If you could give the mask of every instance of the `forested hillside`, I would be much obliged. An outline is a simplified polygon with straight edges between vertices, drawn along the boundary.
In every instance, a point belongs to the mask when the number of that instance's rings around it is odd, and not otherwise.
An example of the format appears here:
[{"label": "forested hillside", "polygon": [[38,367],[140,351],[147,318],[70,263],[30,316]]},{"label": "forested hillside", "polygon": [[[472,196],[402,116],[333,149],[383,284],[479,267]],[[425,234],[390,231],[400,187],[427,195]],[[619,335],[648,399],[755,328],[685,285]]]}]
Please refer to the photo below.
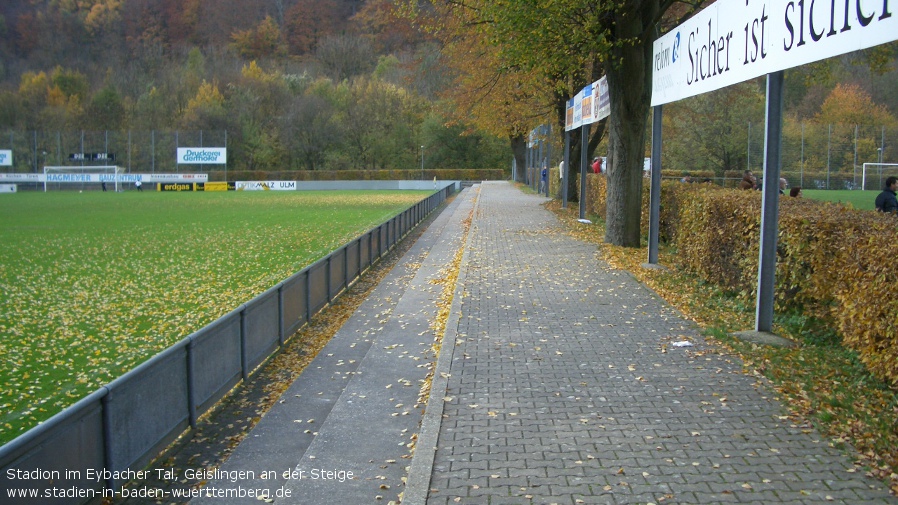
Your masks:
[{"label": "forested hillside", "polygon": [[263,169],[420,168],[422,153],[428,168],[494,168],[508,165],[508,140],[470,130],[462,123],[450,123],[435,105],[440,89],[450,81],[438,62],[438,48],[401,16],[395,16],[390,0],[6,0],[0,4],[0,130],[19,136],[32,131],[226,131],[230,164],[236,168]]},{"label": "forested hillside", "polygon": [[[568,60],[552,68],[523,66],[505,61],[511,55],[533,54],[527,37],[488,37],[471,14],[454,2],[419,3],[406,0],[5,0],[0,5],[0,146],[24,144],[35,159],[20,159],[23,171],[64,156],[66,149],[52,146],[56,132],[136,132],[133,138],[150,139],[148,132],[180,132],[180,138],[227,139],[230,166],[237,169],[281,170],[310,169],[420,168],[422,155],[427,168],[508,168],[512,151],[522,163],[525,135],[534,127],[547,121],[556,125],[554,140],[560,148],[561,119],[556,105],[601,74],[602,68],[575,51],[589,52],[588,33],[569,41]],[[786,72],[785,169],[851,171],[864,161],[898,162],[898,76],[895,43]],[[665,108],[665,170],[700,170],[717,173],[757,167],[762,159],[764,84],[762,79],[677,103]],[[600,123],[589,143],[590,156],[605,155]]]}]

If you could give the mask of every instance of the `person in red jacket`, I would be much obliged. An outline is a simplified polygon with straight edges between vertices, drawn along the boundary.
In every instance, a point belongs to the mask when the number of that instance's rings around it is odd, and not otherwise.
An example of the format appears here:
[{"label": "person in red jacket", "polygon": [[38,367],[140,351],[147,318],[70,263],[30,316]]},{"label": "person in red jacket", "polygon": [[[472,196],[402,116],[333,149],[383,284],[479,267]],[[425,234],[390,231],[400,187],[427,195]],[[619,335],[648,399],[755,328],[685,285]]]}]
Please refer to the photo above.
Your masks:
[{"label": "person in red jacket", "polygon": [[598,174],[602,173],[602,162],[601,158],[597,157],[596,157],[592,165],[593,173]]}]

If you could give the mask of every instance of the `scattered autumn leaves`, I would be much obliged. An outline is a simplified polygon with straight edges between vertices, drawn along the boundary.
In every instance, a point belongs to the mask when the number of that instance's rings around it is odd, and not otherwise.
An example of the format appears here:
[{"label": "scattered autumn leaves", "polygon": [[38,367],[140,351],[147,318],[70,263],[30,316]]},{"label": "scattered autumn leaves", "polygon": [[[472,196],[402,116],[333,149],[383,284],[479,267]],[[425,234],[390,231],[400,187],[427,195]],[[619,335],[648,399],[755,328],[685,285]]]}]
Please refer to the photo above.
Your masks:
[{"label": "scattered autumn leaves", "polygon": [[9,440],[198,329],[258,295],[295,272],[422,198],[422,192],[279,192],[199,194],[123,193],[22,193],[0,202],[0,213],[7,218],[0,225],[0,345],[0,443]]},{"label": "scattered autumn leaves", "polygon": [[[796,349],[776,348],[745,343],[728,336],[732,332],[754,327],[753,307],[748,307],[736,297],[726,295],[720,287],[672,269],[662,270],[643,268],[647,254],[644,248],[635,249],[618,247],[603,243],[603,226],[579,223],[575,208],[561,209],[560,201],[547,202],[547,208],[556,214],[570,233],[579,239],[598,245],[605,259],[616,268],[628,271],[705,329],[706,334],[714,338],[722,350],[738,354],[744,363],[745,373],[768,378],[790,413],[782,418],[794,426],[809,429],[812,425],[831,440],[831,445],[849,450],[856,462],[852,472],[865,472],[868,476],[887,481],[893,494],[898,494],[898,392],[871,376],[857,358],[856,354],[836,343],[809,340],[793,325],[780,318],[774,328],[776,333],[804,343]],[[660,250],[660,264],[674,265],[674,251]]]}]

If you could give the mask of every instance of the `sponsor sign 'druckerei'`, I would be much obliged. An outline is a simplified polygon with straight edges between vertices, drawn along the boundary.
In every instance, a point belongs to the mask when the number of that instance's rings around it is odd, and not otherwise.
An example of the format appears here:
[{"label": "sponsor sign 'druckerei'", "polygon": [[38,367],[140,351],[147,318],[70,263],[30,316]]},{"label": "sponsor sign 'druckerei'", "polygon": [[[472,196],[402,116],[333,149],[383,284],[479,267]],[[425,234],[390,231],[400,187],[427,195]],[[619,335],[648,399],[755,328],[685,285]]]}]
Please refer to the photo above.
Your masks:
[{"label": "sponsor sign 'druckerei'", "polygon": [[296,190],[297,186],[296,181],[236,181],[236,191],[266,191],[289,190]]},{"label": "sponsor sign 'druckerei'", "polygon": [[854,51],[871,47],[898,39],[898,15],[887,0],[719,0],[654,42],[653,53],[653,84],[652,107],[703,93],[767,74]]},{"label": "sponsor sign 'druckerei'", "polygon": [[227,161],[226,148],[207,148],[196,147],[192,148],[177,148],[177,164],[226,164]]},{"label": "sponsor sign 'druckerei'", "polygon": [[12,166],[12,150],[0,150],[0,166]]}]

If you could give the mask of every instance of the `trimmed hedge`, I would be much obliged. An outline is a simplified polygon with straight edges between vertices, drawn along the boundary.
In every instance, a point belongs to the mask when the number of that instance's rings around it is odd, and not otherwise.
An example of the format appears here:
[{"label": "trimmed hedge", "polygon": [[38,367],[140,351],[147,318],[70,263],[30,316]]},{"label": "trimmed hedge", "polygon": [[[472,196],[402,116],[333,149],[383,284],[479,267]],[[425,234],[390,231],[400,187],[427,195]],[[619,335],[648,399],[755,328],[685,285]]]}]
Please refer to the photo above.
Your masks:
[{"label": "trimmed hedge", "polygon": [[[324,171],[235,171],[217,171],[209,172],[210,181],[310,181],[365,180],[422,180],[422,170],[350,170]],[[435,177],[439,180],[463,180],[468,181],[503,180],[507,177],[502,169],[430,169],[423,172],[423,180],[431,180]]]},{"label": "trimmed hedge", "polygon": [[[799,310],[826,322],[838,330],[846,346],[858,352],[860,358],[874,375],[898,386],[898,265],[895,260],[895,238],[898,234],[898,218],[832,203],[781,196],[780,202],[775,295],[777,311]],[[755,191],[741,191],[703,184],[685,184],[671,181],[662,183],[661,238],[676,249],[676,267],[723,287],[753,305],[756,297],[762,194]],[[591,214],[604,218],[605,177],[592,175],[587,177],[588,208]],[[649,185],[644,184],[642,228],[647,230]]]}]

